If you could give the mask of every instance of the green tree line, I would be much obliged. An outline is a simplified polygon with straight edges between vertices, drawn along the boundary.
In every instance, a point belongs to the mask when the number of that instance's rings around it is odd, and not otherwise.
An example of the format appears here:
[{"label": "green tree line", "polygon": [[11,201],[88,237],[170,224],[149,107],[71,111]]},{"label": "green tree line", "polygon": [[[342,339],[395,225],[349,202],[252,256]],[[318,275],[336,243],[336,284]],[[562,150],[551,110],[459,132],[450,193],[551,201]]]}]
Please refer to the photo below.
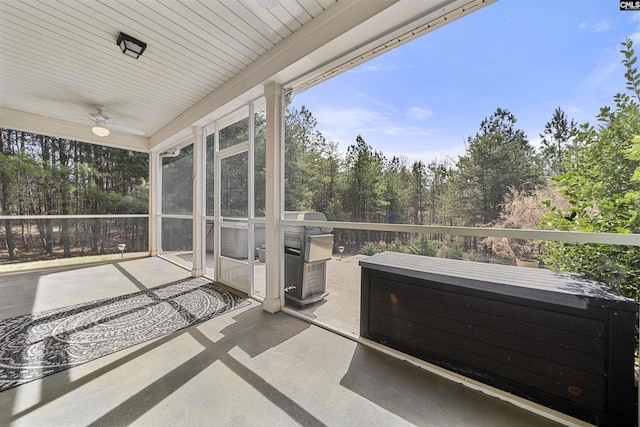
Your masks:
[{"label": "green tree line", "polygon": [[[507,110],[499,108],[480,124],[480,130],[475,136],[467,138],[467,152],[455,161],[448,159],[436,159],[426,163],[420,160],[410,163],[403,157],[387,158],[384,153],[373,148],[359,135],[344,153],[339,153],[335,142],[329,141],[316,129],[317,123],[311,112],[303,106],[300,110],[291,109],[287,119],[285,179],[285,210],[313,210],[325,213],[328,219],[345,221],[414,224],[475,226],[484,225],[490,226],[498,220],[505,197],[513,187],[529,185],[533,188],[545,184],[545,158],[536,153],[523,131],[516,127],[516,118]],[[384,233],[372,232],[364,239],[371,240],[389,238]]]},{"label": "green tree line", "polygon": [[[75,215],[133,213],[148,213],[148,154],[136,152],[7,129],[0,129],[0,204],[2,215]],[[54,247],[60,245],[63,257],[69,257],[73,247],[82,247],[82,253],[100,254],[105,252],[105,246],[114,231],[108,221],[92,220],[87,221],[42,219],[33,221],[5,219],[0,230],[10,260],[16,260],[18,248],[24,252],[39,252],[47,256],[54,256]],[[147,244],[147,224],[133,219],[123,219],[117,226],[120,240],[128,243],[130,248],[141,250]]]}]

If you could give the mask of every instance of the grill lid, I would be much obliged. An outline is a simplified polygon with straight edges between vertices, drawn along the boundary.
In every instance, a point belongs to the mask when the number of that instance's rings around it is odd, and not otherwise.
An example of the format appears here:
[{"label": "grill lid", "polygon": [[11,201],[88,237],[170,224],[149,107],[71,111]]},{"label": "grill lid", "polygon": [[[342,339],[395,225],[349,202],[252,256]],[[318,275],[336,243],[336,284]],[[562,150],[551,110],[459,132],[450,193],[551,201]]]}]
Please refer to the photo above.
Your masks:
[{"label": "grill lid", "polygon": [[[333,231],[332,227],[303,226],[291,225],[286,225],[284,228],[284,242],[286,247],[302,249],[305,243],[306,236],[328,234]],[[289,220],[295,220],[322,221],[326,221],[326,216],[321,212],[287,211],[284,214],[284,219]]]}]

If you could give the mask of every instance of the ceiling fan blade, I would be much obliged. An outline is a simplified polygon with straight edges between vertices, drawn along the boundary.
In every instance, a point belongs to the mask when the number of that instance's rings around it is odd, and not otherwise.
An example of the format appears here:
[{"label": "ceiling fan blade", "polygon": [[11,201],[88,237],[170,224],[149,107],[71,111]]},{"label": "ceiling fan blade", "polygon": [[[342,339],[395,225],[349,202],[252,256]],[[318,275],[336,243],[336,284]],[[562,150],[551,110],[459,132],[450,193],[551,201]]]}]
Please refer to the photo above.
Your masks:
[{"label": "ceiling fan blade", "polygon": [[146,135],[146,132],[134,127],[137,122],[135,119],[127,118],[113,118],[105,114],[105,108],[101,105],[96,105],[95,107],[98,111],[87,114],[86,119],[93,121],[98,126],[109,128],[119,132],[142,136]]},{"label": "ceiling fan blade", "polygon": [[120,131],[120,132],[132,134],[140,136],[145,136],[146,132],[141,130],[123,126],[117,125],[110,123],[108,127],[114,130]]},{"label": "ceiling fan blade", "polygon": [[108,122],[112,125],[115,126],[131,127],[133,128],[137,122],[135,119],[129,118],[109,118]]}]

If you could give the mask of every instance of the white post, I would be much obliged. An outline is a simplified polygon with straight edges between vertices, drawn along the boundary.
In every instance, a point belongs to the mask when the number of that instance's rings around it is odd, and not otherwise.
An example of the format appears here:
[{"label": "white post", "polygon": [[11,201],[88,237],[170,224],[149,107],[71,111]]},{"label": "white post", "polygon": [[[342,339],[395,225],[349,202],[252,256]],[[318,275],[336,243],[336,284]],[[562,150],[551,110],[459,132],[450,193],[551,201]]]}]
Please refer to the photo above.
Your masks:
[{"label": "white post", "polygon": [[247,217],[248,233],[248,267],[251,274],[249,274],[249,295],[255,295],[255,269],[254,265],[255,261],[254,253],[256,245],[255,242],[255,118],[254,103],[248,105],[249,140],[248,161],[248,213]]},{"label": "white post", "polygon": [[265,214],[266,254],[266,293],[263,303],[263,309],[271,313],[279,311],[282,306],[282,276],[284,255],[281,228],[281,219],[283,208],[283,154],[284,150],[283,133],[283,104],[282,87],[278,84],[274,82],[265,85],[266,111],[266,210]]},{"label": "white post", "polygon": [[201,277],[204,273],[204,258],[206,255],[205,240],[204,236],[205,232],[204,222],[205,210],[205,181],[205,166],[206,158],[203,127],[198,126],[194,126],[192,130],[193,134],[194,153],[193,162],[193,243],[193,253],[192,268],[191,272],[193,277]]},{"label": "white post", "polygon": [[148,231],[149,235],[149,256],[158,256],[160,233],[158,217],[159,209],[161,186],[160,163],[161,160],[159,152],[149,152],[149,167],[150,171],[149,188],[149,227]]}]

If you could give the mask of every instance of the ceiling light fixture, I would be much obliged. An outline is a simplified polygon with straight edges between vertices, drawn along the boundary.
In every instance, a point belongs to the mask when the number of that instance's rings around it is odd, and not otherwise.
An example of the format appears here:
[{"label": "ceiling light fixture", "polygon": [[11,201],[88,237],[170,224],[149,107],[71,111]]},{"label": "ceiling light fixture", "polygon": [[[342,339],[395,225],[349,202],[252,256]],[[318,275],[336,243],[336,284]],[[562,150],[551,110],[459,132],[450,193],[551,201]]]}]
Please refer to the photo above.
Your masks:
[{"label": "ceiling light fixture", "polygon": [[140,57],[146,48],[146,43],[140,41],[128,35],[121,32],[117,39],[117,43],[122,51],[123,53],[136,59]]},{"label": "ceiling light fixture", "polygon": [[268,9],[270,9],[278,5],[279,4],[279,0],[257,0],[259,6]]},{"label": "ceiling light fixture", "polygon": [[100,137],[104,137],[109,135],[110,133],[109,129],[105,127],[98,125],[93,127],[92,128],[92,132],[96,135]]}]

